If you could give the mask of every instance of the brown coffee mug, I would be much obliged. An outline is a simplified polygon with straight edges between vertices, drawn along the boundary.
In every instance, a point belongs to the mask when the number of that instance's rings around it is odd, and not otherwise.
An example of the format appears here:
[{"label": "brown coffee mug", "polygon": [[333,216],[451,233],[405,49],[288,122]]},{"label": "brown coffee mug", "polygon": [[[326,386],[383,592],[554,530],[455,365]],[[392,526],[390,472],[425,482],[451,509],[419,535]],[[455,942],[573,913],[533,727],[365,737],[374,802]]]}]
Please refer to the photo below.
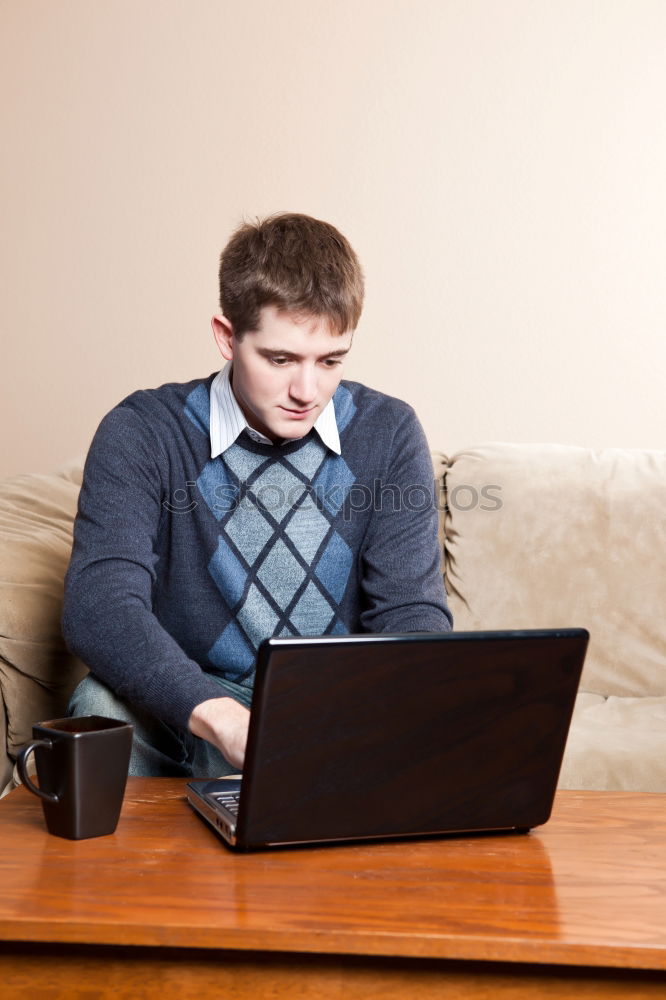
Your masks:
[{"label": "brown coffee mug", "polygon": [[[106,835],[115,832],[120,814],[127,779],[132,742],[133,726],[123,721],[99,716],[89,716],[50,720],[33,725],[33,740],[22,748],[17,758],[18,773],[24,785],[41,799],[47,828],[51,834],[70,839],[81,839]],[[34,750],[39,787],[32,782],[27,769],[28,758]]]}]

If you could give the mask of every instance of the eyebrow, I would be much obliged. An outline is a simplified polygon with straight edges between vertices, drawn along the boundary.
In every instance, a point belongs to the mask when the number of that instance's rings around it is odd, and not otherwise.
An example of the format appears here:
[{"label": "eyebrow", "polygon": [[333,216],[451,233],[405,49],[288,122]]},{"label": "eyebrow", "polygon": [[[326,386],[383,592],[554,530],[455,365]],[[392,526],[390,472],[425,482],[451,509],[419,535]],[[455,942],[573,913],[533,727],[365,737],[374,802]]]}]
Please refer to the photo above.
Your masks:
[{"label": "eyebrow", "polygon": [[[301,356],[293,352],[278,348],[275,349],[260,347],[257,352],[263,356],[268,358],[277,356],[287,358],[291,360],[300,360]],[[344,348],[328,352],[321,356],[316,360],[322,360],[330,358],[342,357],[349,353],[349,348]]]}]

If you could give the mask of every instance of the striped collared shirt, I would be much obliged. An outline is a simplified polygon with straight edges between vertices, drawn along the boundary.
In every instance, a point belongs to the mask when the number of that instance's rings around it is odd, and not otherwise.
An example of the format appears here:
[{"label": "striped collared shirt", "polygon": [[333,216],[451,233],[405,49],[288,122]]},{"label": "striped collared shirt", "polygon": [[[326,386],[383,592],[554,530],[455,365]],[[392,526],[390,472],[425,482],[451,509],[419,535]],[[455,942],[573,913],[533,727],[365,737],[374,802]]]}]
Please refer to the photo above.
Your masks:
[{"label": "striped collared shirt", "polygon": [[[274,444],[266,436],[257,431],[249,425],[234,395],[230,381],[231,363],[229,361],[212,382],[210,394],[210,425],[211,459],[216,458],[229,448],[245,428],[254,441],[264,444]],[[333,401],[332,398],[314,423],[314,427],[325,446],[337,454],[341,454],[341,448]]]}]

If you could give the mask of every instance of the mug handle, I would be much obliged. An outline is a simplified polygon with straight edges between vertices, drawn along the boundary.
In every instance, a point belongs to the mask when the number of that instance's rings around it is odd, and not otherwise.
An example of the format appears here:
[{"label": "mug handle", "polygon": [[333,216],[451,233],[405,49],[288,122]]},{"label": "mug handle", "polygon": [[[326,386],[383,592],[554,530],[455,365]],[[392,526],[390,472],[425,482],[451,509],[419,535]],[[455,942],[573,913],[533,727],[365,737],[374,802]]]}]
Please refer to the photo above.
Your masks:
[{"label": "mug handle", "polygon": [[53,746],[51,740],[40,739],[32,741],[22,748],[17,757],[17,769],[22,782],[30,791],[46,801],[56,805],[60,800],[57,794],[44,791],[35,785],[28,774],[27,767],[28,757],[37,747],[41,746],[50,750]]}]

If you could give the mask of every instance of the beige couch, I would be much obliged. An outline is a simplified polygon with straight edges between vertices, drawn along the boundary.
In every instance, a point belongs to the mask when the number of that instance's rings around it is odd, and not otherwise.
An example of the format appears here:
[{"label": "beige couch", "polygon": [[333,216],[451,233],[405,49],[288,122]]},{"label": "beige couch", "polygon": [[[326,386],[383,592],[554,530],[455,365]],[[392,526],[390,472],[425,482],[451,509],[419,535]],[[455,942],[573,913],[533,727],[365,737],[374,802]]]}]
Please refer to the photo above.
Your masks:
[{"label": "beige couch", "polygon": [[[666,452],[608,450],[597,452],[582,448],[547,445],[492,444],[434,459],[448,506],[442,518],[446,580],[457,629],[585,626],[591,633],[590,646],[560,780],[561,787],[666,791]],[[59,631],[62,584],[71,545],[71,531],[81,476],[80,462],[54,475],[24,475],[0,483],[0,791],[12,787],[15,753],[30,736],[32,721],[59,716],[85,667],[66,652]]]}]

